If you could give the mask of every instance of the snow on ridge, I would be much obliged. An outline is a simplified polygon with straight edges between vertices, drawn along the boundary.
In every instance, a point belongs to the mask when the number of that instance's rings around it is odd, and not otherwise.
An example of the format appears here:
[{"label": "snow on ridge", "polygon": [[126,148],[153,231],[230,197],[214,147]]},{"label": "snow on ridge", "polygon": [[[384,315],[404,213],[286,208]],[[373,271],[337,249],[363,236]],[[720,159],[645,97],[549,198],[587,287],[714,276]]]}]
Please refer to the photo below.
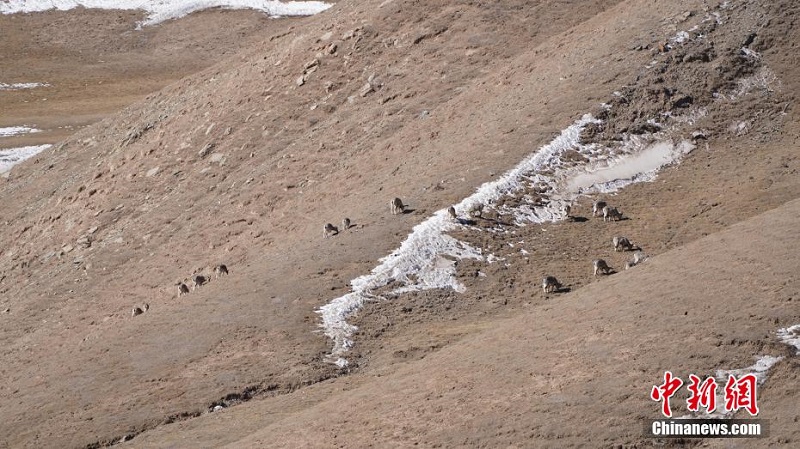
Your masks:
[{"label": "snow on ridge", "polygon": [[[14,90],[31,89],[39,87],[47,87],[51,85],[44,83],[1,83],[0,81],[0,91],[5,90]],[[3,6],[0,4],[0,8]]]},{"label": "snow on ridge", "polygon": [[10,170],[15,165],[27,159],[28,159],[45,150],[53,146],[49,144],[44,145],[30,146],[6,149],[0,149],[0,174],[4,174]]},{"label": "snow on ridge", "polygon": [[27,127],[23,126],[15,126],[11,127],[0,127],[0,137],[10,137],[24,134],[40,132],[41,130],[34,128]]},{"label": "snow on ridge", "polygon": [[64,11],[80,7],[89,8],[121,10],[145,10],[149,16],[138,26],[154,25],[172,19],[179,18],[194,12],[211,8],[238,9],[254,9],[275,17],[288,16],[305,16],[317,14],[333,6],[321,1],[295,1],[283,2],[275,0],[123,0],[7,0],[0,3],[0,14],[6,14],[40,12],[54,9]]}]

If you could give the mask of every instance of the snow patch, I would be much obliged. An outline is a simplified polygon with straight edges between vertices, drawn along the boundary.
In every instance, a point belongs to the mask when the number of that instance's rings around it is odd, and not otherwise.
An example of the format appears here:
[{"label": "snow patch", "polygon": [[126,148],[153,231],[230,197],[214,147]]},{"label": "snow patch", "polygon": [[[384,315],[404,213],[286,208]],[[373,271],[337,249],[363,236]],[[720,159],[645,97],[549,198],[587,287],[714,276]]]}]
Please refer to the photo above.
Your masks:
[{"label": "snow patch", "polygon": [[40,132],[41,130],[34,128],[27,127],[23,126],[15,126],[13,127],[0,127],[0,137],[8,137],[20,135],[24,134]]},{"label": "snow patch", "polygon": [[796,355],[800,355],[800,324],[799,324],[786,328],[778,329],[777,334],[780,341],[788,345],[793,346],[797,350]]},{"label": "snow patch", "polygon": [[[0,91],[5,90],[12,90],[33,89],[39,87],[47,87],[51,85],[44,83],[13,83],[9,84],[5,83],[0,83]],[[2,8],[2,4],[0,4],[0,9]]]},{"label": "snow patch", "polygon": [[47,144],[43,145],[20,147],[0,150],[0,174],[5,174],[15,165],[34,156],[39,153],[51,147],[52,145]]},{"label": "snow patch", "polygon": [[154,25],[168,20],[182,17],[201,10],[213,8],[236,9],[251,9],[263,12],[274,17],[314,15],[331,7],[333,5],[319,1],[294,1],[284,2],[272,0],[120,0],[8,0],[0,3],[0,13],[5,14],[40,12],[54,9],[64,11],[80,7],[117,10],[144,10],[149,17],[138,25],[140,26]]}]

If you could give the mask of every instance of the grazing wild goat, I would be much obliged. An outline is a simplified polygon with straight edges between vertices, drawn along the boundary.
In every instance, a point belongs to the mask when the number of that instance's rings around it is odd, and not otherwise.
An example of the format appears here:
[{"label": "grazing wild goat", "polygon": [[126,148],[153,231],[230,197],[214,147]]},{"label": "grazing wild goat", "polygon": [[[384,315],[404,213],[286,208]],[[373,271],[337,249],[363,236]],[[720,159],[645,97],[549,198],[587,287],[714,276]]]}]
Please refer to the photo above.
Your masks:
[{"label": "grazing wild goat", "polygon": [[179,296],[182,296],[189,293],[189,287],[183,282],[179,282],[175,285],[177,285],[179,289]]},{"label": "grazing wild goat", "polygon": [[617,208],[609,206],[605,206],[602,210],[603,216],[603,221],[609,221],[613,220],[617,221],[622,219],[622,214]]},{"label": "grazing wild goat", "polygon": [[597,259],[593,261],[593,272],[596,277],[598,274],[602,274],[606,275],[611,273],[611,269],[608,265],[605,260],[601,259]]},{"label": "grazing wild goat", "polygon": [[633,255],[632,259],[630,261],[626,262],[625,269],[627,269],[637,265],[643,262],[648,259],[648,256],[641,251],[636,251]]},{"label": "grazing wild goat", "polygon": [[207,283],[209,279],[206,276],[198,274],[192,276],[192,288],[193,290]]},{"label": "grazing wild goat", "polygon": [[627,237],[621,236],[614,236],[612,240],[613,245],[615,252],[618,251],[634,250],[636,247]]},{"label": "grazing wild goat", "polygon": [[334,225],[330,223],[326,223],[324,226],[323,233],[323,237],[326,238],[330,237],[330,236],[338,234],[338,229]]},{"label": "grazing wild goat", "polygon": [[390,203],[390,207],[391,213],[395,215],[404,213],[405,207],[401,199],[399,198],[394,198]]},{"label": "grazing wild goat", "polygon": [[224,264],[219,264],[221,265],[217,265],[214,269],[214,272],[217,278],[223,275],[227,275],[228,274],[228,270],[226,265]]},{"label": "grazing wild goat", "polygon": [[457,214],[455,209],[454,206],[450,206],[448,209],[448,213],[451,219],[453,220],[457,220]]},{"label": "grazing wild goat", "polygon": [[141,306],[141,307],[137,306],[133,307],[132,312],[132,316],[134,317],[142,314],[149,310],[149,305],[150,304],[146,303]]},{"label": "grazing wild goat", "polygon": [[573,217],[571,215],[571,207],[569,204],[565,204],[563,209],[564,215],[566,220],[572,220]]},{"label": "grazing wild goat", "polygon": [[592,213],[593,218],[602,214],[602,210],[608,205],[605,201],[595,201],[593,204]]},{"label": "grazing wild goat", "polygon": [[562,284],[553,276],[547,276],[543,278],[542,286],[545,293],[549,293],[558,292],[562,288]]}]

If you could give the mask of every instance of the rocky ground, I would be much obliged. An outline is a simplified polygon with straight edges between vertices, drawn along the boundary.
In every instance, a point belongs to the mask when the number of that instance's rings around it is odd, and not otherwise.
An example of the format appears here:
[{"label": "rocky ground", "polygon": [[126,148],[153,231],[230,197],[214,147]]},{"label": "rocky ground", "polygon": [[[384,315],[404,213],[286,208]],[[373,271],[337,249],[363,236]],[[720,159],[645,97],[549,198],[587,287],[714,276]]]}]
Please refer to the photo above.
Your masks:
[{"label": "rocky ground", "polygon": [[[798,90],[796,8],[791,2],[563,2],[429,2],[343,1],[317,17],[272,22],[247,13],[201,13],[137,35],[127,31],[132,15],[86,11],[5,18],[22,59],[41,71],[38,79],[17,80],[18,65],[0,66],[10,81],[45,81],[59,87],[5,95],[0,126],[31,122],[48,129],[65,124],[79,103],[85,129],[38,137],[65,139],[51,150],[15,168],[2,185],[0,274],[1,370],[0,447],[99,447],[124,440],[131,447],[394,446],[644,447],[665,443],[644,438],[640,421],[659,416],[648,392],[667,369],[682,376],[750,366],[758,355],[784,355],[760,391],[762,417],[771,421],[768,439],[671,441],[672,446],[773,447],[797,442],[797,357],[774,337],[777,329],[800,323],[796,218],[800,193],[795,94]],[[537,149],[587,111],[605,120],[582,135],[584,142],[614,145],[625,134],[647,135],[655,122],[669,129],[668,139],[693,139],[698,147],[679,164],[663,170],[654,182],[635,184],[606,199],[620,206],[627,219],[609,224],[590,216],[592,196],[581,197],[572,211],[580,219],[487,232],[485,218],[453,235],[504,260],[497,262],[459,261],[457,274],[467,291],[424,291],[369,304],[351,321],[359,327],[346,370],[323,362],[332,345],[320,331],[316,309],[348,291],[350,280],[369,271],[428,215],[460,200]],[[69,72],[53,61],[26,29],[74,30],[78,20],[107,21],[112,15],[120,20],[90,40],[92,28],[83,28],[85,47]],[[630,254],[612,251],[611,236],[628,235],[652,257],[643,266],[621,270]],[[231,273],[180,297],[175,283],[223,262]],[[570,292],[544,295],[539,282],[544,274],[556,274]],[[320,227],[348,216],[355,227],[323,240]],[[599,279],[591,275],[591,259],[603,256],[619,273]],[[198,32],[221,19],[249,37]],[[414,212],[391,216],[386,203],[398,195]],[[109,87],[95,98],[79,80],[91,78]],[[135,39],[146,39],[147,58],[135,56]],[[705,111],[686,124],[676,117],[688,111]],[[132,318],[131,307],[145,303],[150,310]]]}]

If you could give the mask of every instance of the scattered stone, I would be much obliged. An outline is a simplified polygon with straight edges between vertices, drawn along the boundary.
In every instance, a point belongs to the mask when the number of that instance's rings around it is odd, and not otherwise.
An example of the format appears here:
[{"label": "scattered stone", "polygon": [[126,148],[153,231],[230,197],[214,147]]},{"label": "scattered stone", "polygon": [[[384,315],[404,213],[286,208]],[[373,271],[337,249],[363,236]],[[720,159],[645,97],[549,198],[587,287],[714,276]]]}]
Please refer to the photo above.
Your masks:
[{"label": "scattered stone", "polygon": [[366,96],[374,91],[372,85],[368,82],[360,89],[359,94],[362,97],[366,97]]},{"label": "scattered stone", "polygon": [[320,61],[319,60],[315,58],[304,65],[304,71],[308,72],[309,70],[310,69],[315,67],[319,65]]},{"label": "scattered stone", "polygon": [[306,80],[306,78],[305,74],[303,75],[302,75],[295,80],[295,84],[299,87],[304,85]]},{"label": "scattered stone", "polygon": [[209,159],[210,162],[215,163],[219,163],[223,161],[224,161],[224,155],[221,153],[213,153]]},{"label": "scattered stone", "polygon": [[198,154],[198,155],[201,159],[207,157],[211,152],[214,149],[215,145],[214,143],[208,143],[202,148]]},{"label": "scattered stone", "polygon": [[87,248],[91,247],[91,241],[89,237],[89,236],[84,235],[84,236],[79,237],[76,242],[76,244],[83,248]]},{"label": "scattered stone", "polygon": [[675,100],[672,104],[672,108],[685,108],[691,106],[693,103],[693,97],[689,95],[687,95],[679,98]]},{"label": "scattered stone", "polygon": [[151,169],[146,172],[146,177],[152,177],[156,175],[159,172],[160,168],[158,166]]},{"label": "scattered stone", "polygon": [[72,245],[68,244],[67,244],[62,247],[62,250],[65,254],[71,252],[74,248]]}]

